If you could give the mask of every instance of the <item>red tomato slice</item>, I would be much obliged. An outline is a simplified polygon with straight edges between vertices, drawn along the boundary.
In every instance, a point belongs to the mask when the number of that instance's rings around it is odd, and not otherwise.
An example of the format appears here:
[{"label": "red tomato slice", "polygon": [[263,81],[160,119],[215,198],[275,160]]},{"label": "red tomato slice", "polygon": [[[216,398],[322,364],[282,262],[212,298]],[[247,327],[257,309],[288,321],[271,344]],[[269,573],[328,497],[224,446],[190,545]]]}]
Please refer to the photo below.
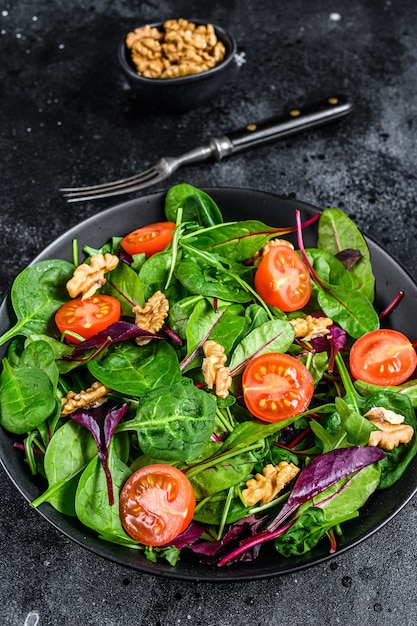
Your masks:
[{"label": "red tomato slice", "polygon": [[275,353],[265,353],[254,358],[250,361],[243,374],[242,381],[244,400],[249,411],[255,416],[267,422],[278,422],[295,416],[306,410],[312,398],[314,390],[314,382],[309,370],[297,359],[287,354]]},{"label": "red tomato slice", "polygon": [[148,257],[163,250],[172,240],[173,232],[177,226],[172,222],[157,222],[140,228],[133,231],[124,237],[121,242],[121,246],[126,252],[132,256],[135,254],[143,253]]},{"label": "red tomato slice", "polygon": [[389,329],[379,329],[367,333],[355,341],[351,349],[349,359],[350,369],[354,378],[376,385],[398,385],[407,380],[413,373],[417,365],[417,358],[416,351],[407,337],[403,334],[397,331]]},{"label": "red tomato slice", "polygon": [[190,482],[183,472],[172,466],[161,464],[156,464],[141,468],[133,473],[126,482],[121,490],[119,506],[120,516],[123,527],[130,536],[144,545],[153,546],[159,546],[170,542],[183,532],[192,520],[196,502],[194,493]]},{"label": "red tomato slice", "polygon": [[303,308],[308,302],[312,293],[311,281],[308,269],[296,251],[286,245],[278,245],[271,248],[263,258],[255,274],[254,283],[257,292],[268,305],[275,306],[286,312],[294,311]]},{"label": "red tomato slice", "polygon": [[[80,298],[73,299],[61,306],[58,310],[55,316],[55,322],[60,332],[71,331],[76,333],[87,339],[106,328],[120,319],[121,310],[119,301],[115,297],[99,294],[93,296],[84,300]],[[70,342],[79,344],[78,340],[68,335],[67,337]]]}]

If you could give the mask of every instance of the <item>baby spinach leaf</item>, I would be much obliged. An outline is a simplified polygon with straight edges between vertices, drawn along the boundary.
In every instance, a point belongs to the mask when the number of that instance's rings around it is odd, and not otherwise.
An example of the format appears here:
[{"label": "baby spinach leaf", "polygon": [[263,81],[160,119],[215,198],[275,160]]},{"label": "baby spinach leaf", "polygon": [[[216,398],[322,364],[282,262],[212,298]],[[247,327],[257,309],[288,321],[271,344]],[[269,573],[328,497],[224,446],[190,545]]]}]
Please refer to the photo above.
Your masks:
[{"label": "baby spinach leaf", "polygon": [[222,215],[217,205],[211,197],[205,192],[189,184],[183,183],[174,186],[169,189],[166,195],[165,202],[165,215],[168,220],[176,223],[179,208],[183,209],[182,222],[196,222],[202,226],[206,227],[222,223],[223,219]]},{"label": "baby spinach leaf", "polygon": [[75,267],[68,262],[61,260],[44,260],[26,268],[16,277],[11,289],[11,300],[17,319],[16,324],[0,337],[0,346],[19,334],[28,336],[32,333],[43,333],[52,335],[56,334],[53,317],[59,307],[69,299],[65,287],[66,283],[71,277]]},{"label": "baby spinach leaf", "polygon": [[285,353],[293,342],[294,338],[294,328],[289,322],[282,320],[272,320],[264,323],[251,332],[238,344],[231,357],[229,365],[230,371],[235,372],[241,368],[249,359],[260,354],[270,352],[276,352]]},{"label": "baby spinach leaf", "polygon": [[166,461],[173,461],[193,459],[202,452],[214,429],[214,423],[216,404],[214,397],[202,390],[195,387],[190,379],[184,379],[180,382],[172,385],[159,387],[143,395],[140,401],[135,419],[123,423],[122,429],[136,430],[141,451],[148,456]]},{"label": "baby spinach leaf", "polygon": [[123,394],[139,396],[154,388],[179,382],[181,374],[175,350],[166,341],[153,341],[148,344],[140,347],[129,343],[123,343],[111,347],[102,359],[89,361],[87,366],[91,374],[98,380],[110,388]]},{"label": "baby spinach leaf", "polygon": [[335,255],[346,249],[353,249],[360,252],[361,259],[353,265],[349,272],[352,278],[354,288],[373,303],[374,297],[375,280],[372,269],[369,250],[365,240],[362,234],[352,220],[344,213],[340,210],[335,208],[324,209],[320,217],[318,228],[318,247],[326,250]]},{"label": "baby spinach leaf", "polygon": [[81,523],[107,538],[112,537],[114,541],[120,540],[128,544],[136,543],[125,533],[120,520],[119,511],[119,496],[122,486],[131,474],[130,469],[115,455],[112,444],[109,451],[109,468],[113,479],[114,499],[114,504],[109,506],[106,477],[101,464],[97,456],[92,459],[81,475],[76,492],[75,505],[76,514]]},{"label": "baby spinach leaf", "polygon": [[229,459],[221,461],[203,470],[190,478],[197,500],[199,500],[229,488],[241,482],[247,478],[252,471],[256,458],[251,452],[245,452]]},{"label": "baby spinach leaf", "polygon": [[353,287],[353,282],[350,274],[339,260],[329,252],[323,250],[317,249],[306,249],[305,252],[310,262],[318,276],[327,284],[336,285],[342,285],[348,287]]},{"label": "baby spinach leaf", "polygon": [[168,321],[169,326],[182,340],[186,340],[186,329],[189,319],[197,304],[204,296],[199,295],[193,295],[182,299],[179,301],[174,303],[172,307],[170,307]]},{"label": "baby spinach leaf", "polygon": [[32,503],[32,507],[37,507],[43,502],[48,502],[63,514],[75,516],[75,494],[79,477],[89,461],[97,455],[97,447],[91,434],[80,425],[70,420],[60,427],[52,437],[45,453],[44,464],[45,475],[48,481],[48,489]]},{"label": "baby spinach leaf", "polygon": [[164,251],[155,254],[149,257],[142,266],[139,272],[139,277],[142,282],[144,291],[144,299],[147,300],[158,290],[165,293],[165,286],[168,278],[171,265],[172,257],[170,251]]},{"label": "baby spinach leaf", "polygon": [[45,372],[49,377],[54,388],[58,385],[59,373],[55,360],[55,356],[51,346],[48,342],[42,339],[34,341],[29,340],[26,344],[19,361],[19,367],[35,367]]},{"label": "baby spinach leaf", "polygon": [[204,268],[194,259],[188,258],[180,261],[177,265],[175,271],[175,276],[187,291],[193,294],[202,295],[208,297],[212,297],[231,302],[239,302],[243,303],[251,301],[252,296],[245,291],[239,286],[238,282],[225,271],[209,268]]},{"label": "baby spinach leaf", "polygon": [[144,306],[144,289],[142,281],[134,270],[125,263],[119,262],[116,268],[106,275],[107,281],[101,291],[117,298],[121,305],[121,316],[133,317],[132,309],[134,305]]},{"label": "baby spinach leaf", "polygon": [[8,431],[17,434],[23,434],[39,426],[55,412],[57,405],[55,391],[50,378],[44,371],[35,367],[23,367],[12,368],[6,359],[3,359],[3,368],[0,375],[0,424]]}]

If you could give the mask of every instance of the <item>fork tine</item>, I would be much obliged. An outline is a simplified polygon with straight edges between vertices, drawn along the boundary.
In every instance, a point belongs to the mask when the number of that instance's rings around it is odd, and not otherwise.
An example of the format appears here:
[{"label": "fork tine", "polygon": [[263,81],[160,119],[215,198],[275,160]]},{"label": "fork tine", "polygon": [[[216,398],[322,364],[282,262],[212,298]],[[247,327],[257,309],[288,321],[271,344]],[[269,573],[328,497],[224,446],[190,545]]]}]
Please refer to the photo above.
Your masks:
[{"label": "fork tine", "polygon": [[111,187],[105,185],[103,188],[92,191],[83,192],[82,189],[72,192],[64,193],[64,196],[67,200],[67,202],[72,203],[85,201],[91,199],[99,199],[128,193],[141,190],[158,182],[161,180],[165,179],[165,175],[155,171],[153,176],[145,180],[142,177],[138,183],[132,182],[128,184],[120,185],[115,184]]},{"label": "fork tine", "polygon": [[159,173],[155,166],[154,166],[140,173],[126,178],[106,183],[95,185],[70,188],[71,187],[59,189],[64,195],[66,197],[75,197],[78,195],[96,195],[94,194],[108,191],[110,192],[119,189],[125,189],[135,185],[141,184],[153,179],[159,175]]}]

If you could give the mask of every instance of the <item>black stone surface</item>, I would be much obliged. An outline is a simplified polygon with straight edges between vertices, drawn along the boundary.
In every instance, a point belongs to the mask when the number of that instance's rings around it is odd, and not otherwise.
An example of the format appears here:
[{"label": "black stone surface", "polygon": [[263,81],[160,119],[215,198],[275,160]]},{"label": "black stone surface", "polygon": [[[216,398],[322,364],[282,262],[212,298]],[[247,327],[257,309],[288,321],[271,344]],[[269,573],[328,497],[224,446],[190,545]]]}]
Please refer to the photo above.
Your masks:
[{"label": "black stone surface", "polygon": [[[342,207],[359,226],[387,249],[417,279],[416,213],[417,109],[417,6],[414,0],[322,0],[256,0],[201,3],[194,1],[129,2],[125,0],[16,0],[0,3],[0,164],[1,172],[0,229],[1,237],[0,290],[3,295],[18,272],[48,244],[69,227],[111,205],[114,199],[68,206],[57,191],[62,186],[100,182],[134,173],[152,164],[159,156],[178,154],[205,142],[209,137],[283,111],[292,106],[343,91],[351,95],[357,107],[353,116],[333,125],[218,162],[186,166],[168,181],[150,188],[149,192],[167,189],[169,185],[185,181],[197,186],[232,186],[258,189],[296,197],[320,207]],[[0,469],[0,624],[10,626],[187,626],[273,626],[277,624],[410,625],[417,623],[415,581],[417,505],[415,499],[371,539],[323,564],[292,575],[244,583],[186,583],[149,576],[103,560],[59,534],[31,508]],[[123,33],[142,23],[178,16],[205,18],[233,31],[238,42],[239,60],[232,80],[210,104],[182,115],[159,114],[143,110],[123,78],[117,62],[116,47]]]}]

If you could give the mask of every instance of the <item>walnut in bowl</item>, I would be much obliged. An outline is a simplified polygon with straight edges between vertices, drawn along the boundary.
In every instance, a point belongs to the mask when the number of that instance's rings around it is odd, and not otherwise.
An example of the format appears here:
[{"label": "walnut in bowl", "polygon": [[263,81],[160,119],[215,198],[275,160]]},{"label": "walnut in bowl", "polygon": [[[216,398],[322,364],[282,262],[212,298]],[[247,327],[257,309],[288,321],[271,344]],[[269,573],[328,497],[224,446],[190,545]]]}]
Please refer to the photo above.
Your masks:
[{"label": "walnut in bowl", "polygon": [[129,83],[146,106],[175,112],[183,112],[202,105],[212,98],[228,79],[236,49],[236,43],[233,37],[218,26],[197,20],[189,21],[181,18],[135,28],[124,37],[119,48],[119,60]]}]

